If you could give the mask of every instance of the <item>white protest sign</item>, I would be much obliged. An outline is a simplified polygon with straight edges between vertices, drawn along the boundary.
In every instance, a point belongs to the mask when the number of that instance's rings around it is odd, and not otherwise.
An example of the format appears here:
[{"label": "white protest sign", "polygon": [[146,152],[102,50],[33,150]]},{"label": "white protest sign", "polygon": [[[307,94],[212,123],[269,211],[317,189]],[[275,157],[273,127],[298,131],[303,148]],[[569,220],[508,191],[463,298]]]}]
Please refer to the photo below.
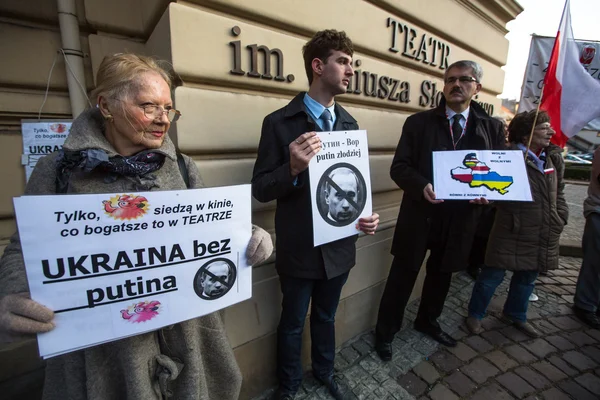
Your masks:
[{"label": "white protest sign", "polygon": [[[533,35],[531,41],[529,57],[526,66],[519,105],[519,112],[535,110],[539,101],[544,80],[555,39],[554,37],[546,37]],[[600,80],[600,42],[596,41],[575,40],[579,51],[580,61],[589,74],[594,78]],[[589,122],[585,129],[592,130],[600,130],[600,118]]]},{"label": "white protest sign", "polygon": [[25,119],[21,121],[23,148],[22,164],[25,166],[26,180],[27,182],[37,162],[41,157],[61,149],[73,122],[69,120],[29,120]]},{"label": "white protest sign", "polygon": [[312,158],[309,164],[309,171],[314,238],[314,246],[316,246],[360,233],[355,226],[358,218],[372,215],[372,204],[367,132],[364,130],[350,131],[316,132],[322,143],[322,150]]},{"label": "white protest sign", "polygon": [[251,297],[251,269],[246,263],[245,251],[251,235],[251,204],[250,185],[190,190],[145,192],[133,194],[102,194],[47,196],[25,196],[13,199],[31,296],[34,300],[54,310],[56,327],[53,331],[38,335],[40,356],[47,357],[153,330],[213,312]]},{"label": "white protest sign", "polygon": [[434,188],[437,199],[458,200],[469,200],[481,197],[492,200],[532,201],[532,197],[524,160],[523,152],[519,150],[494,151],[462,150],[460,151],[443,151],[433,152]]}]

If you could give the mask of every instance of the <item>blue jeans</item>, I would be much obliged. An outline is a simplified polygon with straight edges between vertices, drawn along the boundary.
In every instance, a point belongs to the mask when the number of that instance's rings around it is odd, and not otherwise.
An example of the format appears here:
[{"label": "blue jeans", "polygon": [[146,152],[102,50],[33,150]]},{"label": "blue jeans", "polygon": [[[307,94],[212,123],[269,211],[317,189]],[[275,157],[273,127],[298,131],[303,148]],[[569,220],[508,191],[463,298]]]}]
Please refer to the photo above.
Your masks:
[{"label": "blue jeans", "polygon": [[333,373],[335,353],[335,317],[342,289],[348,277],[349,271],[339,276],[328,280],[303,279],[280,275],[281,290],[283,295],[282,311],[277,333],[277,372],[280,389],[283,393],[296,394],[302,381],[301,347],[303,330],[309,305],[312,297],[310,323],[312,368],[315,376],[322,378],[327,377]]},{"label": "blue jeans", "polygon": [[[527,318],[527,309],[529,302],[529,297],[533,291],[539,271],[515,271],[510,282],[510,288],[507,299],[504,305],[504,314],[517,321],[525,322]],[[480,320],[485,316],[487,308],[495,292],[496,288],[500,285],[504,278],[505,270],[500,268],[484,267],[481,271],[474,286],[471,298],[469,304],[469,315]]]}]

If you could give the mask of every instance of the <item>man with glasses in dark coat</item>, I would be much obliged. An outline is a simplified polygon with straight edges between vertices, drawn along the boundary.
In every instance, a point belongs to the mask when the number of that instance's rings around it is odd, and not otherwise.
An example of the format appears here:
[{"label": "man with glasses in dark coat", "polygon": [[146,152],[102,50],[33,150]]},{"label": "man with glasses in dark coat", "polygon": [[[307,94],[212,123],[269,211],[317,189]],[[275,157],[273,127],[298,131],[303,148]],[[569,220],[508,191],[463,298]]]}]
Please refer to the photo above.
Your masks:
[{"label": "man with glasses in dark coat", "polygon": [[485,198],[468,201],[445,201],[437,199],[433,187],[432,152],[455,150],[485,150],[502,149],[504,145],[504,136],[502,124],[488,115],[482,107],[471,99],[481,90],[482,68],[478,63],[471,61],[459,61],[449,66],[444,75],[444,97],[437,108],[412,115],[406,120],[390,171],[391,177],[404,192],[391,250],[394,258],[379,309],[376,331],[376,350],[381,359],[386,361],[392,358],[391,343],[396,333],[401,329],[404,311],[411,294],[427,250],[430,250],[419,310],[414,323],[415,329],[448,346],[456,346],[456,341],[441,328],[438,321],[449,289],[452,273],[466,268],[473,238],[481,210],[488,202]]}]

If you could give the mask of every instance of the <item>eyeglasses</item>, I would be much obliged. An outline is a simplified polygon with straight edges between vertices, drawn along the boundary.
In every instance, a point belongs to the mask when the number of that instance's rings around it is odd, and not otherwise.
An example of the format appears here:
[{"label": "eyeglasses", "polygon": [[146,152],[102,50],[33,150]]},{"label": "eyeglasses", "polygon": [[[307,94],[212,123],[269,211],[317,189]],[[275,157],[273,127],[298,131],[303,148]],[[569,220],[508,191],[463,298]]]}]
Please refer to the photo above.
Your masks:
[{"label": "eyeglasses", "polygon": [[139,106],[143,110],[146,117],[154,119],[162,117],[162,114],[166,114],[167,118],[170,122],[174,122],[178,120],[181,116],[181,112],[173,108],[165,109],[161,106],[156,105],[152,104],[144,104]]},{"label": "eyeglasses", "polygon": [[462,76],[458,77],[447,77],[445,81],[445,84],[454,84],[457,80],[461,83],[464,83],[477,82],[477,79],[473,77],[469,76]]}]

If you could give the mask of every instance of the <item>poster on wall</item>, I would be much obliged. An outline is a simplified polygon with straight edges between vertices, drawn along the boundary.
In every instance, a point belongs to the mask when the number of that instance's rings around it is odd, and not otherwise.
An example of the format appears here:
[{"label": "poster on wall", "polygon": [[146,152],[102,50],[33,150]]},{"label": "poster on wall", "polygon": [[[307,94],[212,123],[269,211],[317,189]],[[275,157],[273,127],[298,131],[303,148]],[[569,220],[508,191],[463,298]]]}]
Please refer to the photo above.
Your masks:
[{"label": "poster on wall", "polygon": [[[482,197],[489,200],[522,201],[532,201],[532,197],[523,154],[521,150],[490,151],[462,150],[460,151],[441,151],[433,152],[434,189],[437,199],[450,200],[469,200]],[[549,170],[545,173],[556,173]]]},{"label": "poster on wall", "polygon": [[[519,105],[519,112],[534,110],[536,109],[540,98],[543,82],[548,65],[555,39],[554,37],[548,37],[533,35],[531,41],[529,57],[526,66],[525,74],[521,92],[521,97]],[[595,79],[600,80],[600,41],[592,41],[576,40],[575,42],[579,50],[580,62],[589,74]],[[589,130],[600,130],[600,117],[588,123],[584,129]]]},{"label": "poster on wall", "polygon": [[72,120],[34,120],[22,119],[21,123],[23,146],[23,150],[22,163],[25,167],[26,181],[28,181],[37,162],[41,157],[61,149],[71,127]]},{"label": "poster on wall", "polygon": [[356,227],[357,219],[372,215],[372,204],[367,132],[364,130],[350,131],[317,132],[322,144],[322,150],[312,158],[309,165],[310,190],[311,194],[314,242],[316,246],[360,233]]},{"label": "poster on wall", "polygon": [[14,199],[16,214],[31,297],[54,311],[56,329],[38,336],[40,355],[46,358],[149,331],[211,313],[251,297],[251,267],[247,265],[245,254],[251,234],[251,205],[250,184],[228,187],[159,192],[49,196],[24,196]]}]

